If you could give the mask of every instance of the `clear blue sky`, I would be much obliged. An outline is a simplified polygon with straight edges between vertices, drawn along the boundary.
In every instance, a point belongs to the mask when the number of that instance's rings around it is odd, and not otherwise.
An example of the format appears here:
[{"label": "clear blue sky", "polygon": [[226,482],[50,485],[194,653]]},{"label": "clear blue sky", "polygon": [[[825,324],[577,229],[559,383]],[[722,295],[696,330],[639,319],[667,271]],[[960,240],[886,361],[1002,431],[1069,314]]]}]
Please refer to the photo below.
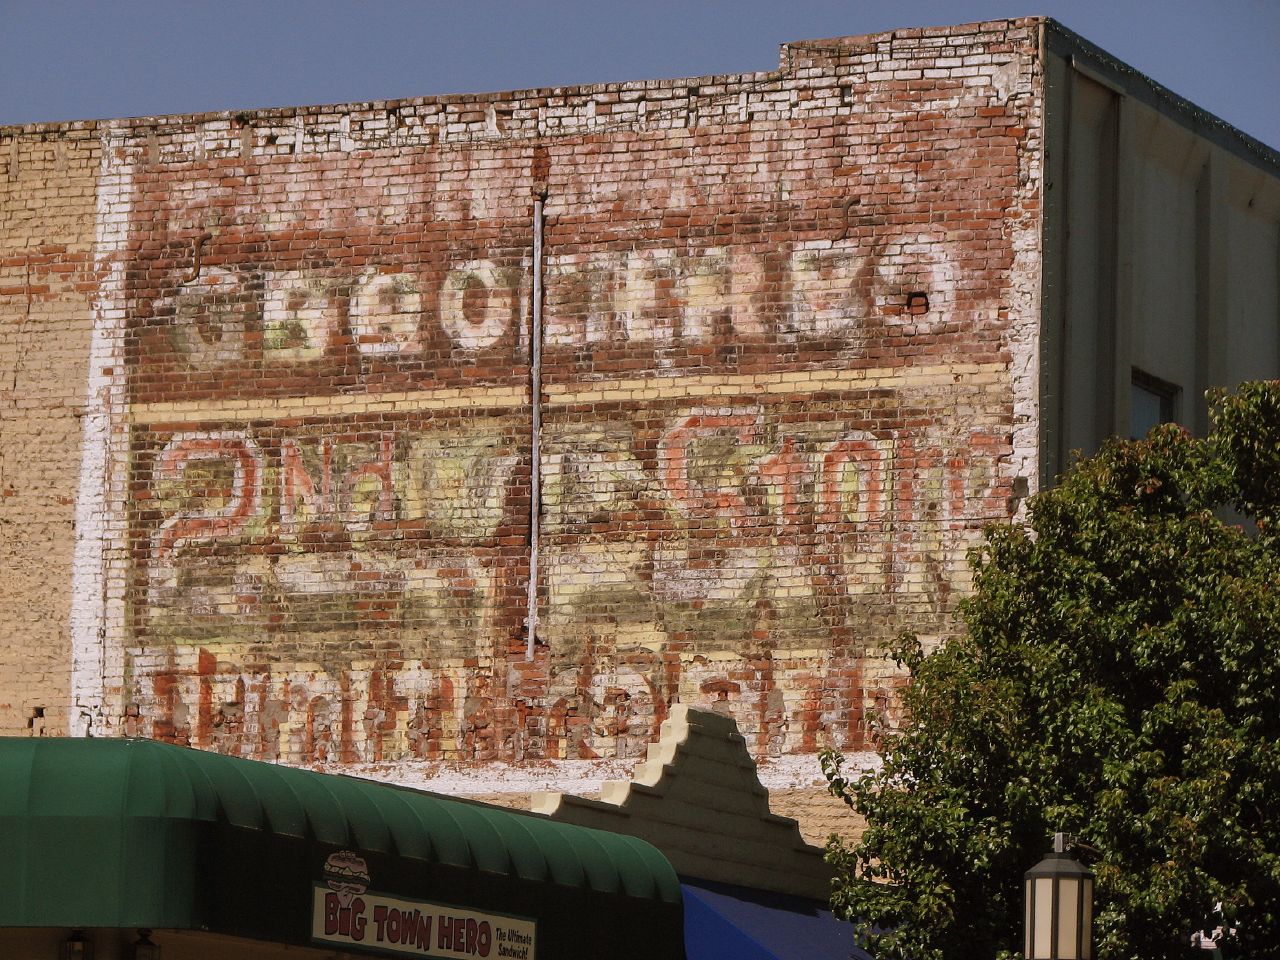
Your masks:
[{"label": "clear blue sky", "polygon": [[1280,0],[694,0],[201,0],[0,0],[0,124],[238,109],[772,69],[783,41],[1032,14],[1049,14],[1167,86],[1273,146],[1280,146]]}]

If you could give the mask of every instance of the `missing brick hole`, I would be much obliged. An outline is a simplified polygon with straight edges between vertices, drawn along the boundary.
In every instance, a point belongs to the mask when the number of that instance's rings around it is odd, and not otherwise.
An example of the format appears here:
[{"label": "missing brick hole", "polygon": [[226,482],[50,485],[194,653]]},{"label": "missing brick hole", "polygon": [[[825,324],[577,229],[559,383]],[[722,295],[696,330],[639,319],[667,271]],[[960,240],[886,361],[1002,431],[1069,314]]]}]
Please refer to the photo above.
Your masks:
[{"label": "missing brick hole", "polygon": [[45,717],[45,707],[34,707],[33,709],[27,725],[29,729],[34,729],[37,720],[43,720]]},{"label": "missing brick hole", "polygon": [[916,291],[908,294],[906,306],[907,312],[911,315],[917,316],[926,314],[929,310],[929,302],[927,294],[921,291]]}]

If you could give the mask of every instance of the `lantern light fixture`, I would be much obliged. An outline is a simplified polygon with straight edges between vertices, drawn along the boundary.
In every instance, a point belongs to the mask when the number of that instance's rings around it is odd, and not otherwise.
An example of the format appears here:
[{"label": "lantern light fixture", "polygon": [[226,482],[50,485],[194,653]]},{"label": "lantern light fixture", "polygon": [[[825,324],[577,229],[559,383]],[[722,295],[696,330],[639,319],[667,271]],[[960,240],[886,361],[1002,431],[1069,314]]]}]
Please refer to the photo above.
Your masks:
[{"label": "lantern light fixture", "polygon": [[152,931],[148,929],[138,929],[139,938],[133,945],[133,960],[161,960],[161,948],[150,939]]},{"label": "lantern light fixture", "polygon": [[93,960],[94,954],[94,945],[92,940],[86,938],[83,929],[73,928],[69,937],[59,945],[59,960]]},{"label": "lantern light fixture", "polygon": [[1093,960],[1093,898],[1094,874],[1071,854],[1066,834],[1059,832],[1054,835],[1053,851],[1025,874],[1025,942],[1024,955],[1027,960]]}]

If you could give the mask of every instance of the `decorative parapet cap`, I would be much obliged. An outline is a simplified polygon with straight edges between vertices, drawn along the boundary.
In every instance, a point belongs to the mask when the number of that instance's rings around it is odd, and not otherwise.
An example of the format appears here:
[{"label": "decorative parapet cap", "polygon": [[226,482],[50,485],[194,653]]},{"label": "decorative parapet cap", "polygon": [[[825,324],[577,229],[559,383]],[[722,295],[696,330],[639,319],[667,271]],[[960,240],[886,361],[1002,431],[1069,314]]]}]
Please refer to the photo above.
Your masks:
[{"label": "decorative parapet cap", "polygon": [[823,861],[821,849],[804,842],[796,820],[771,813],[768,792],[758,778],[756,765],[733,719],[677,703],[663,723],[659,740],[648,747],[647,759],[637,767],[631,781],[604,781],[599,801],[550,791],[532,794],[532,810],[556,820],[639,837],[653,844],[667,856],[680,875],[826,900],[830,893],[831,870]]}]

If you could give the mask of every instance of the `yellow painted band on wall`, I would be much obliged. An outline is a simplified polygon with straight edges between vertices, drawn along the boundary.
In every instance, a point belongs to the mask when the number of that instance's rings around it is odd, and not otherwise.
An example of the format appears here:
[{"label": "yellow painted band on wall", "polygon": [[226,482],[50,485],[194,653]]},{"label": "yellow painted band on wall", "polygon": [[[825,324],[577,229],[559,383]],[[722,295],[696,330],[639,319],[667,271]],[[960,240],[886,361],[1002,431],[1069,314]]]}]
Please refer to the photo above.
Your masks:
[{"label": "yellow painted band on wall", "polygon": [[[635,378],[594,383],[548,384],[545,391],[549,407],[571,407],[579,404],[802,394],[873,388],[926,387],[960,383],[967,386],[1004,385],[1007,368],[1004,363],[954,364],[891,368],[854,368],[726,375],[705,374],[692,376]],[[528,406],[528,390],[523,387],[476,387],[396,392],[137,404],[131,408],[131,422],[136,424],[216,422],[391,413],[412,413],[437,410],[510,409]]]}]

